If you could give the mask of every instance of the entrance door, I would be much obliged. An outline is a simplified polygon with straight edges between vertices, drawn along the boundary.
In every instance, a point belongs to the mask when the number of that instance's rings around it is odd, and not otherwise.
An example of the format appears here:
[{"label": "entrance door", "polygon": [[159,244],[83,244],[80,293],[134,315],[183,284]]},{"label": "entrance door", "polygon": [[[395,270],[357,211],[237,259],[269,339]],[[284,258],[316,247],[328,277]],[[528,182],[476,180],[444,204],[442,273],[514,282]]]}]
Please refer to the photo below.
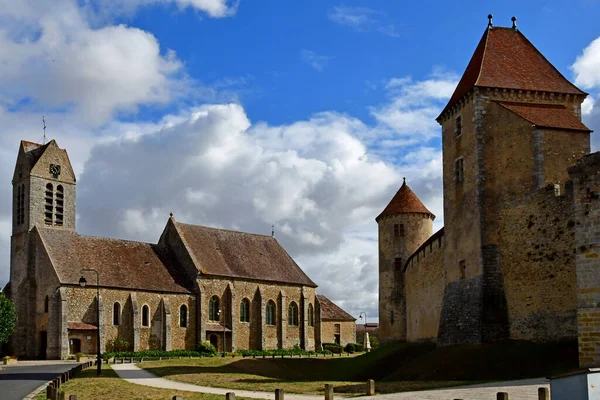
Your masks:
[{"label": "entrance door", "polygon": [[47,332],[45,331],[41,331],[40,334],[40,358],[42,359],[46,359],[47,357],[46,353],[47,347]]},{"label": "entrance door", "polygon": [[80,339],[70,339],[70,354],[76,354],[81,352],[81,343]]},{"label": "entrance door", "polygon": [[211,334],[209,340],[210,340],[210,344],[214,346],[217,350],[218,352],[218,339],[217,335],[213,334]]}]

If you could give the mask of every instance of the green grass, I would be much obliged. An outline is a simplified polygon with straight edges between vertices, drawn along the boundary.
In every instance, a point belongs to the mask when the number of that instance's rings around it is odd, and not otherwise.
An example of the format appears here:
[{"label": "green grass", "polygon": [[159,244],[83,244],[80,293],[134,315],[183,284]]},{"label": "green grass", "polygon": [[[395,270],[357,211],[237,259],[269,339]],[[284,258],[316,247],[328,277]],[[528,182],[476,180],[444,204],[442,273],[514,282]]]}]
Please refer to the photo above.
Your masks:
[{"label": "green grass", "polygon": [[[182,396],[187,400],[223,400],[224,396],[173,390],[153,388],[130,383],[118,377],[116,373],[108,366],[104,364],[102,374],[99,378],[96,374],[96,368],[89,368],[81,372],[77,377],[62,385],[60,390],[65,392],[67,400],[71,394],[77,395],[78,400],[97,399],[102,399],[111,400],[115,399],[124,400],[136,400],[140,399],[153,400],[161,400],[170,399],[174,396]],[[37,400],[47,400],[45,391],[42,395],[38,396]]]}]

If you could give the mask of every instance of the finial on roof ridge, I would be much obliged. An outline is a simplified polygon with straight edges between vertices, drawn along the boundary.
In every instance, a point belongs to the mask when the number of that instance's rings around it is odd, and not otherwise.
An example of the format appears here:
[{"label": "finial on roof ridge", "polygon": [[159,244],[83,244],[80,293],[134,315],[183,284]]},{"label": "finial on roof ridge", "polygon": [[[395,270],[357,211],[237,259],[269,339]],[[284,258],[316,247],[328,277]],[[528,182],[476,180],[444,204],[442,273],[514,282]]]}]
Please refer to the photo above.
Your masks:
[{"label": "finial on roof ridge", "polygon": [[511,19],[512,23],[512,27],[513,31],[517,31],[517,27],[516,22],[517,19],[514,15]]},{"label": "finial on roof ridge", "polygon": [[488,28],[493,28],[493,25],[492,20],[493,16],[490,12],[490,14],[488,14]]},{"label": "finial on roof ridge", "polygon": [[171,213],[169,214],[172,219],[173,217],[173,212],[169,212]]},{"label": "finial on roof ridge", "polygon": [[275,234],[274,229],[274,225],[273,223],[272,228],[271,237],[274,237],[274,232]]},{"label": "finial on roof ridge", "polygon": [[403,177],[403,184],[406,184],[406,179],[407,178]]}]

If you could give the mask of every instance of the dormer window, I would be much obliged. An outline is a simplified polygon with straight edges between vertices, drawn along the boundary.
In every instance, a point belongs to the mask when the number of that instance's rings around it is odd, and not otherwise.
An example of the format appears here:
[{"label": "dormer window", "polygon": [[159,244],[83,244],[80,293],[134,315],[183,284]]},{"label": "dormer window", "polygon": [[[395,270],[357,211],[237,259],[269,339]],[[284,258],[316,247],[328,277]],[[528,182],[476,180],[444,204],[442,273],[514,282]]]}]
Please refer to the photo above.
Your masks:
[{"label": "dormer window", "polygon": [[455,122],[455,131],[454,129],[455,137],[459,138],[458,137],[462,134],[462,119],[460,115],[456,117]]}]

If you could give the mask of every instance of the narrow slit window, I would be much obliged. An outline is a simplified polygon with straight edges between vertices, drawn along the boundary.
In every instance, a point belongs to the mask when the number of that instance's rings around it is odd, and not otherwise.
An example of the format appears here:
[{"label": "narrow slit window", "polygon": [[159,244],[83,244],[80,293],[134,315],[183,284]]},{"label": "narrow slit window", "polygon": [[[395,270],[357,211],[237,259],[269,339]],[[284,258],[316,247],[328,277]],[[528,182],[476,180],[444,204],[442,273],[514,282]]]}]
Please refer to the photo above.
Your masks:
[{"label": "narrow slit window", "polygon": [[395,258],[394,263],[394,269],[397,271],[401,271],[402,269],[402,258]]},{"label": "narrow slit window", "polygon": [[459,260],[459,266],[461,277],[462,280],[466,279],[466,267],[465,260],[461,260],[460,262]]},{"label": "narrow slit window", "polygon": [[308,313],[307,317],[308,321],[308,326],[314,326],[314,309],[312,304],[309,304],[308,307]]},{"label": "narrow slit window", "polygon": [[113,306],[113,325],[116,326],[120,325],[121,311],[121,307],[120,303],[116,302],[115,302]]},{"label": "narrow slit window", "polygon": [[47,296],[45,297],[44,308],[44,313],[48,313],[49,311],[49,296]]},{"label": "narrow slit window", "polygon": [[455,122],[455,137],[459,137],[462,133],[462,120],[461,116],[457,116]]},{"label": "narrow slit window", "polygon": [[180,307],[179,314],[179,326],[185,328],[187,327],[188,314],[187,310],[188,312],[187,306],[184,304],[183,303]]},{"label": "narrow slit window", "polygon": [[456,184],[462,184],[464,181],[464,158],[462,157],[455,160],[455,180]]},{"label": "narrow slit window", "polygon": [[149,309],[148,305],[144,305],[142,308],[142,326],[144,327],[148,327],[149,325]]}]

